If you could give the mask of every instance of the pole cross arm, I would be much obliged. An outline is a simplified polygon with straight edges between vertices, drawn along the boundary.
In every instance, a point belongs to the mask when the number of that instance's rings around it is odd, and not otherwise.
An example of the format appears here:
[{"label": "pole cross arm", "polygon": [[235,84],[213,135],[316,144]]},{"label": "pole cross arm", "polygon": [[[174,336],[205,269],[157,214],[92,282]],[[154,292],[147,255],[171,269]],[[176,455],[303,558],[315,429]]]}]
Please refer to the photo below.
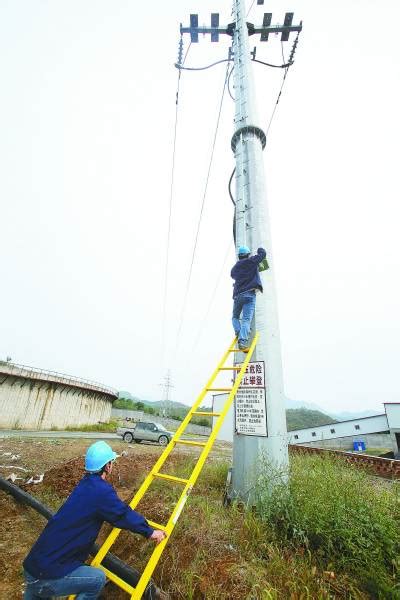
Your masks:
[{"label": "pole cross arm", "polygon": [[[219,41],[219,34],[225,34],[233,37],[235,29],[235,22],[231,23],[224,27],[219,27],[219,16],[216,12],[211,15],[211,27],[198,26],[198,14],[190,14],[190,27],[184,27],[180,24],[180,34],[189,33],[191,37],[191,42],[196,44],[199,40],[199,34],[211,34],[211,41],[215,42]],[[257,28],[254,24],[247,22],[248,35],[261,34],[261,41],[267,41],[269,34],[274,33],[276,34],[281,33],[281,41],[287,41],[291,32],[300,32],[302,29],[302,22],[297,25],[292,25],[293,13],[286,13],[283,25],[270,26],[272,18],[272,13],[265,13],[263,21],[263,25]]]},{"label": "pole cross arm", "polygon": [[180,26],[180,32],[181,34],[185,33],[189,33],[191,36],[191,41],[196,43],[198,40],[198,35],[201,34],[205,35],[207,34],[211,34],[211,36],[222,34],[227,34],[233,36],[234,23],[233,26],[232,33],[229,25],[226,27],[186,27]]},{"label": "pole cross arm", "polygon": [[[231,23],[222,28],[202,27],[186,27],[180,26],[180,34],[189,33],[193,37],[192,42],[198,42],[198,35],[201,34],[205,35],[208,34],[226,34],[233,37],[235,28],[235,23]],[[299,25],[291,26],[255,27],[254,24],[247,22],[248,31],[249,35],[259,34],[264,35],[275,33],[289,34],[291,32],[301,32],[302,28],[302,21]]]},{"label": "pole cross arm", "polygon": [[248,22],[248,27],[249,35],[260,34],[265,37],[271,33],[279,34],[277,33],[282,33],[283,41],[287,41],[289,36],[290,32],[302,32],[302,23],[301,21],[299,25],[284,27],[286,26],[262,27],[257,27],[259,28],[253,26],[251,30]]}]

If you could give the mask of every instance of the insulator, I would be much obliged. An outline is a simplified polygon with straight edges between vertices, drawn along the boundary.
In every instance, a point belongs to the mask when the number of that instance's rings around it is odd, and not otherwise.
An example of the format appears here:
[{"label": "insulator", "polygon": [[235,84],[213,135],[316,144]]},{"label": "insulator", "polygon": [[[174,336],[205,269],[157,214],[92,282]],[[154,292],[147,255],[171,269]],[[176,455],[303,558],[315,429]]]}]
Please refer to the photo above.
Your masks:
[{"label": "insulator", "polygon": [[182,34],[179,42],[178,55],[178,59],[177,63],[180,65],[182,64],[183,54],[183,37]]},{"label": "insulator", "polygon": [[297,47],[299,36],[299,32],[295,39],[293,43],[293,44],[290,55],[289,59],[289,63],[292,63],[294,58],[294,55]]}]

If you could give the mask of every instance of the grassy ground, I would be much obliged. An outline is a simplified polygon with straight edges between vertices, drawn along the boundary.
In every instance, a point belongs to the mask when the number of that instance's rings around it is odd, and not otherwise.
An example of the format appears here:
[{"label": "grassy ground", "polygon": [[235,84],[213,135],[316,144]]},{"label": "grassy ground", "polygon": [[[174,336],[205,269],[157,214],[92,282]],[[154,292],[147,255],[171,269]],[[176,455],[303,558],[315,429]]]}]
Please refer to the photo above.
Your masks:
[{"label": "grassy ground", "polygon": [[360,453],[378,457],[385,454],[390,452],[392,450],[389,448],[385,448],[379,447],[381,448],[376,448],[370,447]]},{"label": "grassy ground", "polygon": [[[354,468],[319,456],[292,456],[290,485],[277,489],[273,496],[267,493],[270,471],[266,468],[258,489],[257,511],[245,513],[237,507],[223,508],[221,503],[229,460],[230,448],[225,444],[218,444],[201,475],[154,574],[154,579],[171,600],[287,599],[292,600],[339,598],[372,599],[400,599],[399,588],[395,587],[398,575],[400,546],[398,521],[400,514],[398,484],[382,486]],[[83,455],[88,443],[80,440],[34,441],[4,440],[0,450],[20,454],[21,463],[33,475],[45,470],[44,482],[28,489],[54,509],[58,507],[80,478],[83,471]],[[31,510],[20,506],[0,491],[0,567],[4,575],[0,582],[0,598],[20,598],[22,583],[21,562],[45,522]],[[153,445],[129,446],[120,442],[112,443],[116,451],[126,450],[128,454],[117,461],[112,482],[122,498],[129,500],[163,449]],[[137,508],[155,522],[165,523],[181,488],[158,480]],[[113,549],[116,555],[137,568],[143,567],[152,548],[151,543],[127,532],[122,532]],[[173,454],[164,471],[184,477],[190,472],[197,450],[188,447]],[[110,583],[103,594],[106,600],[123,600],[128,596]],[[105,525],[100,535],[103,540],[110,528]]]},{"label": "grassy ground", "polygon": [[64,429],[67,431],[73,431],[96,432],[115,432],[117,427],[120,425],[117,420],[113,421],[109,421],[108,423],[99,423],[92,425],[73,426],[69,426]]}]

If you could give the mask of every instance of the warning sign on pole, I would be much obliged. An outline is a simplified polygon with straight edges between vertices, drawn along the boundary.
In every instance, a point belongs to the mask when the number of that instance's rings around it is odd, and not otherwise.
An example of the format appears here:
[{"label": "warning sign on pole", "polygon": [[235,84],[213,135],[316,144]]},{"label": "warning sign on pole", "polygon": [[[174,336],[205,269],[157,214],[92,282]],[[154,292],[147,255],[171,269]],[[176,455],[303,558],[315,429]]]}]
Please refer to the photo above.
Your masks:
[{"label": "warning sign on pole", "polygon": [[236,394],[235,403],[235,414],[236,432],[239,434],[259,436],[267,436],[266,398],[265,387],[265,370],[263,361],[250,362]]}]

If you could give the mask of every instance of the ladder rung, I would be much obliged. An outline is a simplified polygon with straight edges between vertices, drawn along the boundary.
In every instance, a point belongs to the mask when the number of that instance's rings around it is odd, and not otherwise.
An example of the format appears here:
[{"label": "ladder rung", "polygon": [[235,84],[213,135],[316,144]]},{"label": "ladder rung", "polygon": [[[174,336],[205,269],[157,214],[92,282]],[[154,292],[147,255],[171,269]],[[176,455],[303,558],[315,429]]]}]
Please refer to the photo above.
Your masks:
[{"label": "ladder rung", "polygon": [[174,441],[177,443],[181,443],[186,445],[199,446],[203,446],[203,448],[206,444],[205,442],[201,442],[189,440],[185,440],[179,439]]},{"label": "ladder rung", "polygon": [[[132,595],[136,589],[130,585],[118,576],[112,572],[110,571],[102,565],[101,566],[102,570],[104,571],[107,576],[107,578],[114,582],[118,586],[129,594]],[[74,599],[77,596],[73,596]]]},{"label": "ladder rung", "polygon": [[238,348],[235,348],[228,351],[233,353],[237,352],[240,352],[246,354],[248,353],[248,351],[244,351]]},{"label": "ladder rung", "polygon": [[159,478],[172,481],[181,483],[185,484],[188,483],[189,480],[174,476],[160,473],[153,473],[153,476]]},{"label": "ladder rung", "polygon": [[148,524],[153,528],[158,530],[165,531],[166,531],[166,527],[155,522],[147,519]]},{"label": "ladder rung", "polygon": [[207,391],[218,391],[227,392],[232,390],[231,386],[230,388],[207,388]]},{"label": "ladder rung", "polygon": [[220,367],[219,371],[220,370],[227,370],[225,371],[233,370],[240,371],[241,367],[237,366],[232,366],[228,367]]},{"label": "ladder rung", "polygon": [[199,412],[196,412],[192,413],[193,415],[200,416],[219,416],[223,413],[208,412],[203,411]]}]

